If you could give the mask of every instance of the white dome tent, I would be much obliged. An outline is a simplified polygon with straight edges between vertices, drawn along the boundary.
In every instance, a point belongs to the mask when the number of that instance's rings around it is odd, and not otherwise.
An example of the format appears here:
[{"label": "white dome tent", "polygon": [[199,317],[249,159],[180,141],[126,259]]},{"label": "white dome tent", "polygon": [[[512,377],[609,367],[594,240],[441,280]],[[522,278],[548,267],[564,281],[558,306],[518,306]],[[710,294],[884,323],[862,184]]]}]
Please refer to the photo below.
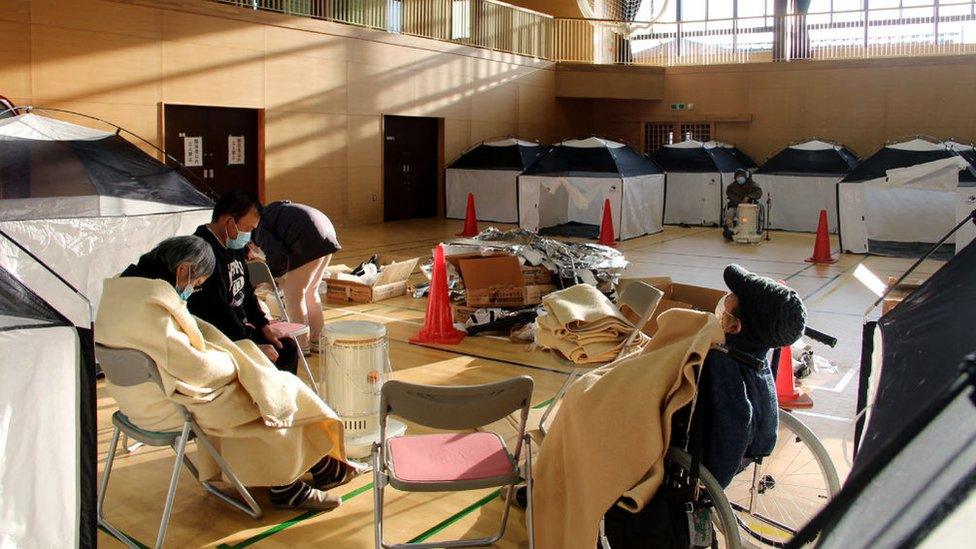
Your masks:
[{"label": "white dome tent", "polygon": [[505,223],[518,223],[517,177],[534,162],[543,149],[539,143],[515,138],[506,138],[492,141],[485,141],[473,147],[454,160],[446,169],[445,183],[446,193],[446,218],[464,219],[466,215],[467,197],[468,193],[474,194],[478,220]]},{"label": "white dome tent", "polygon": [[703,143],[695,140],[688,140],[675,144],[665,145],[649,156],[666,171],[666,183],[664,223],[711,226],[720,225],[724,201],[725,188],[732,181],[734,171],[739,168],[747,169],[748,165],[732,154],[729,149],[714,142]]},{"label": "white dome tent", "polygon": [[[209,221],[213,203],[175,170],[151,157],[115,132],[102,131],[30,113],[0,121],[0,228],[33,252],[97,306],[100,297],[103,279],[117,275],[123,268],[165,238],[180,234],[190,234],[198,225]],[[0,260],[37,293],[77,324],[89,315],[87,310],[80,310],[76,300],[63,299],[64,290],[57,284],[46,284],[37,276],[38,266],[23,260],[23,254],[15,247],[0,241]]]},{"label": "white dome tent", "polygon": [[[956,220],[960,221],[971,213],[976,207],[976,185],[967,178],[961,178],[956,195]],[[946,145],[968,161],[976,172],[976,150],[973,145],[960,143],[953,141],[948,141]],[[956,251],[961,250],[970,242],[976,239],[976,225],[969,223],[962,226],[956,233]]]},{"label": "white dome tent", "polygon": [[567,140],[552,146],[528,169],[518,178],[519,192],[519,226],[534,232],[567,224],[580,224],[600,228],[605,200],[609,199],[616,238],[622,240],[660,232],[662,228],[664,204],[664,173],[653,161],[641,155],[625,144],[597,137]]},{"label": "white dome tent", "polygon": [[844,146],[815,139],[788,146],[769,158],[753,175],[753,179],[763,190],[765,196],[770,198],[769,224],[771,229],[793,231],[814,232],[818,229],[819,212],[825,209],[828,213],[828,232],[836,233],[838,229],[837,212],[837,184],[859,164],[856,155]]},{"label": "white dome tent", "polygon": [[[94,547],[96,542],[96,503],[97,435],[95,374],[92,333],[89,315],[77,326],[29,288],[25,283],[4,267],[0,260],[0,356],[0,403],[0,476],[0,547]],[[62,284],[55,275],[38,263],[36,277],[55,284]],[[87,302],[70,288],[65,287],[72,299],[87,309]],[[19,246],[0,231],[0,243],[14,247]],[[35,262],[27,251],[22,262]]]},{"label": "white dome tent", "polygon": [[[964,158],[941,142],[918,137],[887,145],[865,160],[838,185],[838,211],[841,247],[843,252],[885,255],[919,255],[943,236],[954,226],[962,213],[961,198],[976,185],[976,172]],[[965,244],[965,234],[949,241],[941,255],[952,254],[951,243]]]}]

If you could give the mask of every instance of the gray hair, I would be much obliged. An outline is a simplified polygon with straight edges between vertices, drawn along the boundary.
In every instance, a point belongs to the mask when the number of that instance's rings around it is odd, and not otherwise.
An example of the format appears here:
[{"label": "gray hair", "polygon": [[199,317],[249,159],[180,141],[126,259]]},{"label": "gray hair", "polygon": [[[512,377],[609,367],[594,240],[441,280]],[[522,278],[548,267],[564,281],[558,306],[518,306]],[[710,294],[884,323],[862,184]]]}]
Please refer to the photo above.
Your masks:
[{"label": "gray hair", "polygon": [[165,239],[147,254],[164,265],[171,273],[175,274],[178,266],[184,263],[190,263],[190,278],[207,277],[215,270],[216,261],[212,248],[202,238],[195,236],[178,236]]}]

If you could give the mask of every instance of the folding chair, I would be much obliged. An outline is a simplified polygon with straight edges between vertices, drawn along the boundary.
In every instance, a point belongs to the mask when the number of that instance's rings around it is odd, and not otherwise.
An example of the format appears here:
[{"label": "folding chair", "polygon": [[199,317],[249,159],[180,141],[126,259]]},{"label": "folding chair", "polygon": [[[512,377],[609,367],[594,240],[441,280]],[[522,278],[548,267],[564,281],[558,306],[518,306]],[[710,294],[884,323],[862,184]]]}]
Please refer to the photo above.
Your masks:
[{"label": "folding chair", "polygon": [[[626,308],[638,316],[634,329],[625,341],[619,354],[613,362],[618,361],[625,358],[627,349],[637,338],[653,314],[663,295],[661,291],[643,282],[636,281],[627,285],[623,290],[618,300],[618,306],[623,312]],[[571,384],[578,377],[586,370],[605,365],[609,363],[595,365],[584,367],[557,357],[561,362],[572,368],[566,379],[546,408],[539,422],[539,429],[544,436],[547,432],[545,425],[548,418]]]},{"label": "folding chair", "polygon": [[[501,539],[505,531],[515,486],[523,480],[519,466],[523,445],[526,451],[524,478],[527,484],[529,500],[527,523],[530,549],[534,546],[534,529],[532,503],[532,458],[528,435],[525,431],[533,388],[533,380],[526,375],[494,383],[470,386],[433,386],[412,384],[394,380],[387,382],[382,386],[380,416],[380,441],[373,445],[375,543],[377,548],[469,547],[490,545]],[[500,528],[496,535],[487,538],[411,544],[386,544],[383,539],[383,496],[386,483],[401,491],[424,492],[460,491],[509,486]],[[404,436],[386,439],[387,416],[392,415],[432,428],[452,431],[474,429],[504,418],[515,410],[521,410],[521,420],[514,454],[510,453],[500,436],[491,432],[474,432]]]},{"label": "folding chair", "polygon": [[[304,324],[291,322],[277,288],[273,275],[265,262],[261,261],[248,261],[247,265],[249,278],[255,287],[261,284],[268,284],[281,312],[283,320],[273,320],[270,325],[291,337],[296,338],[310,335],[310,327]],[[311,387],[318,393],[318,386],[303,353],[299,351],[299,361],[309,379]]]},{"label": "folding chair", "polygon": [[[176,456],[155,545],[157,549],[163,545],[178,483],[181,466],[185,466],[207,491],[254,519],[262,517],[262,511],[250,493],[233,472],[185,407],[174,403],[184,419],[181,431],[156,432],[143,429],[135,425],[119,410],[112,415],[114,430],[105,467],[99,486],[96,513],[98,524],[128,546],[134,548],[141,546],[113,526],[103,517],[103,506],[121,432],[148,446],[162,447],[169,446],[174,449]],[[96,355],[108,380],[115,385],[127,387],[149,382],[154,383],[162,390],[162,382],[155,363],[150,357],[135,349],[118,349],[96,345]],[[195,439],[198,446],[208,452],[244,501],[243,503],[219,490],[210,482],[200,480],[199,472],[186,455],[186,444]]]}]

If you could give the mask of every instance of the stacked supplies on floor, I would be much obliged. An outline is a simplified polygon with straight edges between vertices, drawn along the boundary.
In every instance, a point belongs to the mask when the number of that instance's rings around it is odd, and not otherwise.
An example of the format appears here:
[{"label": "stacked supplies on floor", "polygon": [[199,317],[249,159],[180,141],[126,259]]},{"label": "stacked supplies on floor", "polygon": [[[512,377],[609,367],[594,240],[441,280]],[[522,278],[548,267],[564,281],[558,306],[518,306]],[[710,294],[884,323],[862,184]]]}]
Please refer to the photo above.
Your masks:
[{"label": "stacked supplies on floor", "polygon": [[[576,364],[593,364],[610,362],[616,359],[628,337],[632,334],[634,327],[621,313],[607,297],[593,286],[586,284],[579,284],[551,293],[543,298],[543,312],[538,316],[535,340],[538,346],[555,351]],[[627,350],[627,354],[643,349],[650,340],[645,334],[639,334]]]}]

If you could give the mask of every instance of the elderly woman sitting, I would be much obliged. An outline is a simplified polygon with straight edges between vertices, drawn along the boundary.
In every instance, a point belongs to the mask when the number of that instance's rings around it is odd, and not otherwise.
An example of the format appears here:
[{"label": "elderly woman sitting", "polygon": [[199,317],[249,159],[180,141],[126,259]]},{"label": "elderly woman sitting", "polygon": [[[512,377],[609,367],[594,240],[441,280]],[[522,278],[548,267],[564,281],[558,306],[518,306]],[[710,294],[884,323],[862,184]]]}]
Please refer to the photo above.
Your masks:
[{"label": "elderly woman sitting", "polygon": [[[156,362],[165,390],[150,382],[126,388],[106,382],[106,389],[129,419],[141,428],[158,431],[179,430],[183,420],[171,402],[185,406],[213,440],[218,451],[246,486],[271,486],[270,499],[276,507],[332,510],[340,505],[341,499],[325,491],[349,481],[361,471],[345,460],[342,425],[332,410],[295,376],[276,369],[252,341],[232,342],[213,326],[190,315],[185,300],[214,270],[215,260],[209,245],[197,236],[168,238],[127,268],[120,277],[106,280],[96,323],[95,341],[108,347],[140,349]],[[202,451],[197,453],[196,460],[203,479],[214,479],[220,471]],[[306,473],[311,472],[311,485],[300,479]]]}]

